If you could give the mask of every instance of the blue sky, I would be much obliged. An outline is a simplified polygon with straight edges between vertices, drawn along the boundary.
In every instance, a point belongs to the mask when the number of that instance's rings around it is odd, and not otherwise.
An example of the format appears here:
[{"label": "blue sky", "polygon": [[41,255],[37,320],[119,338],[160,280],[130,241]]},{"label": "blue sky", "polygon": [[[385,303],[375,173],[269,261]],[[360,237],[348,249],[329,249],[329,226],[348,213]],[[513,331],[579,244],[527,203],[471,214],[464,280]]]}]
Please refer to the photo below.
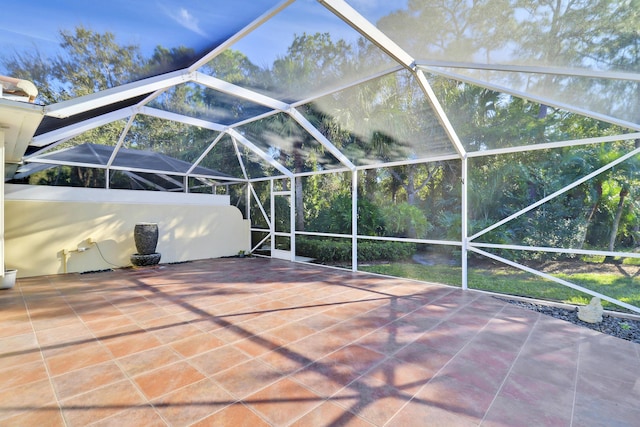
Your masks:
[{"label": "blue sky", "polygon": [[28,0],[3,3],[2,11],[3,17],[13,17],[0,21],[0,48],[4,53],[36,46],[45,53],[57,49],[60,29],[72,29],[80,24],[99,32],[109,31],[115,33],[120,44],[132,43],[140,45],[145,54],[151,52],[156,45],[171,47],[180,45],[197,46],[206,46],[222,37],[234,32],[274,5],[279,0],[254,0],[243,2],[242,7],[238,7],[240,2],[225,0],[134,0]]},{"label": "blue sky", "polygon": [[[100,33],[109,31],[115,34],[118,44],[138,44],[145,55],[150,55],[157,44],[169,48],[184,45],[200,50],[224,39],[279,3],[279,0],[59,0],[23,0],[4,3],[2,9],[3,16],[12,18],[0,21],[0,55],[10,55],[14,52],[37,49],[47,56],[59,51],[59,31],[63,29],[71,30],[80,24]],[[334,39],[356,37],[355,32],[327,12],[320,4],[313,0],[298,0],[283,12],[264,30],[238,44],[236,48],[241,50],[259,65],[264,65],[279,56],[284,55],[295,34],[330,31]],[[375,20],[389,11],[391,2],[395,10],[405,4],[407,0],[389,2],[384,0],[350,0],[350,4],[368,18]]]}]

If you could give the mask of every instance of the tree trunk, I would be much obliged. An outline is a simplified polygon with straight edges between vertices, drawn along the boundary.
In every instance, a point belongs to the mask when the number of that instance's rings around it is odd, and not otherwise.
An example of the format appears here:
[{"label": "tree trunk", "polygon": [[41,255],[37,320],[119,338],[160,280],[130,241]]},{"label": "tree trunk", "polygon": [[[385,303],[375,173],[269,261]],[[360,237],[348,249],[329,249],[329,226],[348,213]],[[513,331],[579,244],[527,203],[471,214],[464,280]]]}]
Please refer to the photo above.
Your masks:
[{"label": "tree trunk", "polygon": [[295,177],[295,198],[296,226],[296,231],[305,231],[304,216],[304,208],[303,201],[304,203],[302,177]]},{"label": "tree trunk", "polygon": [[409,205],[414,206],[415,204],[416,189],[415,184],[415,169],[411,164],[408,168],[407,179],[407,183],[405,186],[405,190],[407,194],[407,201]]},{"label": "tree trunk", "polygon": [[[295,215],[296,231],[304,231],[304,208],[303,201],[304,203],[302,177],[298,176],[294,178],[295,186]],[[298,141],[294,143],[294,169],[296,173],[301,173],[304,168],[304,160],[301,154],[303,141]]]},{"label": "tree trunk", "polygon": [[595,184],[596,194],[597,192],[597,197],[586,219],[585,230],[583,235],[581,241],[579,249],[583,249],[587,237],[589,228],[592,220],[601,202],[602,198],[602,182],[598,180]]},{"label": "tree trunk", "polygon": [[377,180],[377,169],[366,169],[364,172],[364,198],[370,201],[373,201],[375,196],[375,191]]},{"label": "tree trunk", "polygon": [[[612,226],[609,243],[608,250],[613,251],[615,247],[615,242],[617,235],[620,222],[624,208],[624,203],[629,191],[624,186],[620,191],[619,198],[619,202],[616,211],[615,217]],[[613,262],[613,257],[607,256],[604,262]]]}]

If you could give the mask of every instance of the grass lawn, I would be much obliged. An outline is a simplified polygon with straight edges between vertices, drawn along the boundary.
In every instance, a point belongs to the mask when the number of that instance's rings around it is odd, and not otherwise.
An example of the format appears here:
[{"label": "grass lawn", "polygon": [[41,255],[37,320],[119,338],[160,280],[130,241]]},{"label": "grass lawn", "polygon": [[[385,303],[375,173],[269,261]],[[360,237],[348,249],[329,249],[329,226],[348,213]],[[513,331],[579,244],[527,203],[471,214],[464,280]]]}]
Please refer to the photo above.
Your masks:
[{"label": "grass lawn", "polygon": [[[490,291],[510,295],[515,295],[562,302],[573,304],[586,304],[592,299],[589,295],[517,269],[505,266],[492,266],[486,267],[469,267],[468,282],[469,288]],[[640,277],[625,274],[621,272],[606,272],[553,273],[554,276],[560,278],[635,306],[640,306]],[[461,286],[461,267],[445,265],[424,265],[412,263],[391,263],[387,264],[365,265],[359,266],[359,270],[392,276],[401,277],[456,286]],[[605,308],[612,310],[623,311],[627,310],[607,302],[603,301]]]}]

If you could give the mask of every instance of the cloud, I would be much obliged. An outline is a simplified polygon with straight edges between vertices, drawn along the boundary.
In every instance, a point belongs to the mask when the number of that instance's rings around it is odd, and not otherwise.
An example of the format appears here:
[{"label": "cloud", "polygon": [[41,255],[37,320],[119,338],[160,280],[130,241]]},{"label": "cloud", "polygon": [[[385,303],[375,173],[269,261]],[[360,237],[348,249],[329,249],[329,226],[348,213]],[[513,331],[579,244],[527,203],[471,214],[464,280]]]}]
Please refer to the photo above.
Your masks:
[{"label": "cloud", "polygon": [[394,11],[399,10],[406,9],[408,1],[406,0],[395,0],[391,2],[387,0],[348,0],[348,2],[352,7],[375,23],[380,18]]},{"label": "cloud", "polygon": [[180,8],[176,13],[172,12],[167,14],[175,21],[181,26],[191,31],[204,37],[209,38],[208,34],[200,28],[199,24],[198,19],[191,14],[186,8]]}]

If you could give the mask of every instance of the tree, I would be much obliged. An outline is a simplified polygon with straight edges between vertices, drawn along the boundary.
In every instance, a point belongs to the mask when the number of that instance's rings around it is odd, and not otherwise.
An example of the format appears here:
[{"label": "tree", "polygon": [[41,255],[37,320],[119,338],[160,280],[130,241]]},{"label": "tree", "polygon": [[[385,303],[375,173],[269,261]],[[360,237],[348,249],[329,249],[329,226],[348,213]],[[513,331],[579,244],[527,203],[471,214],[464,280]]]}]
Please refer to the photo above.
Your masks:
[{"label": "tree", "polygon": [[133,80],[139,76],[143,61],[140,52],[139,45],[118,45],[114,33],[106,32],[101,34],[79,25],[74,31],[62,30],[60,34],[62,39],[60,46],[64,51],[53,60],[48,85],[57,89],[56,102],[81,96],[114,87]]}]

